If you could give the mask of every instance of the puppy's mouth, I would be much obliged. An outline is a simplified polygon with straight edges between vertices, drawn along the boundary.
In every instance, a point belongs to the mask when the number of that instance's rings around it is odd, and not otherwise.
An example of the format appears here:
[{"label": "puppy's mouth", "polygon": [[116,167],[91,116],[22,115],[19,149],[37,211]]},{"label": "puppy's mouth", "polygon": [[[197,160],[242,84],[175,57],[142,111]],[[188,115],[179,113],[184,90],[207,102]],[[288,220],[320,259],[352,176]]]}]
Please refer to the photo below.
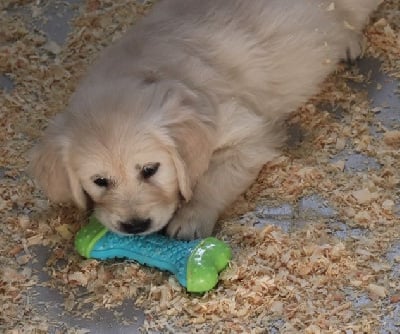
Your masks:
[{"label": "puppy's mouth", "polygon": [[166,220],[149,216],[129,218],[127,220],[118,215],[103,208],[101,204],[94,202],[92,198],[85,192],[88,203],[88,215],[93,214],[106,228],[115,233],[122,235],[148,235],[153,233],[157,233],[166,235],[166,230],[170,222],[171,222],[179,208],[179,204]]},{"label": "puppy's mouth", "polygon": [[123,222],[119,223],[119,229],[120,229],[122,233],[132,235],[140,234],[144,234],[148,231],[150,230],[152,223],[151,219],[147,219],[143,220],[136,219],[129,222]]}]

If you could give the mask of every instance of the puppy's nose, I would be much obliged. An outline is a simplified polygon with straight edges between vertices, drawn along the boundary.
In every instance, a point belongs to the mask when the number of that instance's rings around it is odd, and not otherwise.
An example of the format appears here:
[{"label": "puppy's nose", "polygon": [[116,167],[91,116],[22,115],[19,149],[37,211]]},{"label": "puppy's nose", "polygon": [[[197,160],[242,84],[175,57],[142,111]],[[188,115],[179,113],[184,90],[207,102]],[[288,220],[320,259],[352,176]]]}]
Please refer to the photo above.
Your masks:
[{"label": "puppy's nose", "polygon": [[151,224],[151,219],[145,219],[147,220],[141,219],[131,219],[131,220],[124,222],[120,223],[122,233],[123,232],[129,234],[137,234],[142,233],[149,229],[149,228]]}]

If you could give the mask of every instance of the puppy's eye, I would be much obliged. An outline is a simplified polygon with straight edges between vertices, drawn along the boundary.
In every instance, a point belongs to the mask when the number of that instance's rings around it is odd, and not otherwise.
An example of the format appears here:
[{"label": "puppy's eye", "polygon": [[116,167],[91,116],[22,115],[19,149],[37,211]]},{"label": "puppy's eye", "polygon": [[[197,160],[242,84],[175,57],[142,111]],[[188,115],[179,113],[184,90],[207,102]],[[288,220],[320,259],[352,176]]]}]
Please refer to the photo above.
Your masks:
[{"label": "puppy's eye", "polygon": [[141,171],[141,174],[144,179],[147,179],[151,177],[156,174],[159,168],[160,164],[161,163],[150,163],[145,165],[144,165]]},{"label": "puppy's eye", "polygon": [[109,187],[110,183],[110,180],[106,178],[100,177],[98,177],[93,180],[93,181],[97,186],[106,188]]}]

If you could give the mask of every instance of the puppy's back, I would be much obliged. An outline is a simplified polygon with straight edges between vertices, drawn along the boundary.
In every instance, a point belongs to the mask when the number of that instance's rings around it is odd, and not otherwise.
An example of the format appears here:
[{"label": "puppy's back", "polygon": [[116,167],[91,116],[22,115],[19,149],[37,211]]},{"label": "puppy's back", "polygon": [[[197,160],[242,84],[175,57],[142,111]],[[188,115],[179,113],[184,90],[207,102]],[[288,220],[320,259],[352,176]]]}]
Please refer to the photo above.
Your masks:
[{"label": "puppy's back", "polygon": [[[95,82],[99,78],[111,80],[120,76],[145,76],[150,73],[160,78],[164,77],[180,81],[191,87],[214,95],[217,99],[235,97],[243,100],[257,112],[273,118],[291,111],[315,93],[323,79],[334,69],[336,64],[346,53],[346,47],[355,32],[344,25],[345,20],[350,20],[349,24],[364,21],[378,0],[345,0],[335,1],[337,8],[330,10],[330,1],[290,0],[254,0],[250,1],[234,0],[164,0],[155,5],[154,10],[128,33],[120,42],[108,49],[90,74]],[[359,9],[360,3],[368,2],[368,6]]]}]

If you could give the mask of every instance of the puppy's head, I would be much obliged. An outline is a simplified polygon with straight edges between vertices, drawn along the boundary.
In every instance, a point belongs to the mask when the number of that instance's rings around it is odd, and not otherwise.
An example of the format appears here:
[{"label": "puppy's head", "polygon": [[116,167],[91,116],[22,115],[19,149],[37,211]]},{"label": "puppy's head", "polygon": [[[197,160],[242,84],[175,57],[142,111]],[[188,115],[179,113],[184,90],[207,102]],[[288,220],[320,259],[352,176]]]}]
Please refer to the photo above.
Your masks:
[{"label": "puppy's head", "polygon": [[160,230],[170,221],[182,200],[190,201],[193,189],[198,179],[207,168],[212,149],[210,142],[214,130],[209,110],[210,106],[199,96],[176,82],[143,79],[139,81],[122,80],[112,85],[93,85],[87,84],[75,94],[67,111],[55,118],[48,128],[41,142],[32,150],[29,170],[51,200],[59,202],[74,201],[79,208],[87,209],[92,206],[97,217],[105,226],[116,232],[130,234],[145,234]]}]

